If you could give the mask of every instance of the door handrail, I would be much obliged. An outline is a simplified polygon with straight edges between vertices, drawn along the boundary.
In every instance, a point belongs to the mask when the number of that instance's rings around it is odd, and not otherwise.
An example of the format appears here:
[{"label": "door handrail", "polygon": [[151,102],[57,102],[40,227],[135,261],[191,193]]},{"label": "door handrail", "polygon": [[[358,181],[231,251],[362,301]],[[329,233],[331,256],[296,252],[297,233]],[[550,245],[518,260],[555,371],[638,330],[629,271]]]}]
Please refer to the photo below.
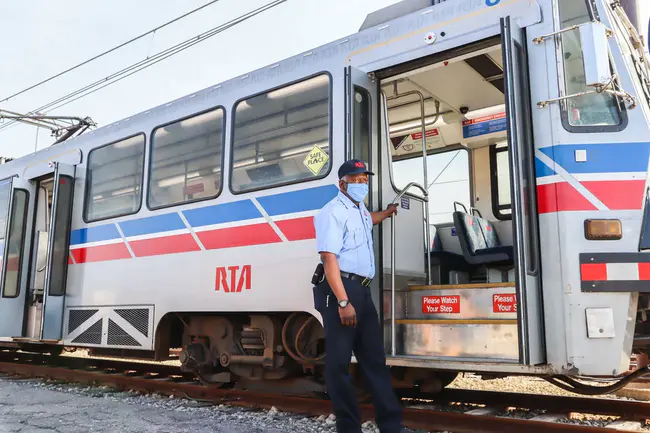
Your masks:
[{"label": "door handrail", "polygon": [[[396,204],[406,193],[410,188],[418,188],[423,194],[421,199],[423,202],[423,216],[425,240],[425,250],[427,266],[426,272],[428,285],[432,282],[431,275],[430,237],[429,195],[427,189],[417,182],[411,182],[398,192],[391,204]],[[391,260],[390,270],[391,276],[391,355],[396,356],[396,329],[395,306],[395,281],[396,273],[395,258],[396,254],[395,239],[395,215],[391,215],[391,246],[390,250]],[[390,97],[393,99],[411,94],[417,94],[420,96],[421,110],[422,138],[423,166],[424,183],[427,184],[427,159],[426,138],[424,112],[424,99],[422,93],[415,91],[411,91],[398,96]],[[384,92],[380,91],[384,104],[384,113],[386,140],[386,145],[388,152],[388,157],[391,158],[388,165],[392,184],[393,180],[390,133],[389,126],[387,98]]]},{"label": "door handrail", "polygon": [[392,204],[396,204],[399,199],[403,196],[404,196],[407,191],[413,187],[417,187],[423,194],[422,201],[427,202],[428,202],[428,193],[424,187],[420,184],[416,182],[411,182],[405,186],[401,191],[399,191],[395,198],[391,203]]}]

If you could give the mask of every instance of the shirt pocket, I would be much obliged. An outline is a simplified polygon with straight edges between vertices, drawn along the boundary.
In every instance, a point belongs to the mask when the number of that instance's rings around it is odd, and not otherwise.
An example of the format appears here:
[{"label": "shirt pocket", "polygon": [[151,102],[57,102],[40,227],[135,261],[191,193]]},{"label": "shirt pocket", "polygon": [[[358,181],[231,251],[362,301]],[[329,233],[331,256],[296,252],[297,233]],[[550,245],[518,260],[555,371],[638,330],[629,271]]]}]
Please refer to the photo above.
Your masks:
[{"label": "shirt pocket", "polygon": [[346,235],[344,241],[344,249],[349,250],[353,250],[358,248],[365,243],[365,228],[361,222],[356,223],[349,223],[347,228]]}]

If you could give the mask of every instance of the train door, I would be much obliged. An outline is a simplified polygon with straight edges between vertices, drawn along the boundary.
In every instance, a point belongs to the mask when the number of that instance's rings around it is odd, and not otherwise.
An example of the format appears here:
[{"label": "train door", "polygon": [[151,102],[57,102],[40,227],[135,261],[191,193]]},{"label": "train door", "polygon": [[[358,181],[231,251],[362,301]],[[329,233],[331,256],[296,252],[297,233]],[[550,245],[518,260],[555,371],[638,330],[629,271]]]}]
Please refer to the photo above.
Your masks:
[{"label": "train door", "polygon": [[538,237],[536,183],[534,163],[534,147],[532,129],[531,107],[525,34],[510,17],[501,18],[502,46],[504,69],[508,138],[513,226],[513,247],[515,260],[516,288],[518,303],[519,359],[522,364],[537,364],[545,361],[540,274],[539,241]]},{"label": "train door", "polygon": [[[378,88],[377,82],[369,78],[367,74],[352,67],[347,67],[345,72],[346,78],[346,159],[355,158],[366,162],[370,170],[376,174],[369,179],[369,194],[365,202],[366,207],[372,211],[377,211],[381,206],[379,194],[381,178],[379,167],[379,137],[377,132],[378,116],[377,100]],[[373,240],[376,268],[375,278],[371,286],[372,298],[376,306],[380,306],[380,265],[380,237],[377,230],[373,230]]]},{"label": "train door", "polygon": [[0,267],[0,324],[0,337],[18,337],[23,336],[25,304],[27,281],[22,277],[28,267],[28,260],[24,260],[24,253],[30,247],[24,244],[30,240],[26,235],[31,213],[30,198],[33,197],[34,189],[33,184],[17,177],[0,182],[0,246],[3,258]]},{"label": "train door", "polygon": [[[382,130],[387,139],[382,141],[382,167],[386,167],[381,190],[383,206],[396,201],[400,207],[397,216],[386,222],[382,228],[385,321],[384,326],[386,347],[393,357],[423,357],[429,360],[473,362],[480,359],[504,363],[534,365],[545,361],[541,297],[535,168],[525,32],[509,19],[503,19],[502,34],[463,47],[376,72],[382,95]],[[493,149],[507,149],[506,182],[494,169],[491,162]],[[501,193],[512,201],[499,208]]]},{"label": "train door", "polygon": [[43,314],[41,322],[41,340],[60,340],[62,336],[63,316],[64,311],[69,253],[69,248],[74,188],[75,167],[63,163],[57,162],[55,166],[52,187],[51,210],[49,220],[49,227],[45,262],[43,294]]}]

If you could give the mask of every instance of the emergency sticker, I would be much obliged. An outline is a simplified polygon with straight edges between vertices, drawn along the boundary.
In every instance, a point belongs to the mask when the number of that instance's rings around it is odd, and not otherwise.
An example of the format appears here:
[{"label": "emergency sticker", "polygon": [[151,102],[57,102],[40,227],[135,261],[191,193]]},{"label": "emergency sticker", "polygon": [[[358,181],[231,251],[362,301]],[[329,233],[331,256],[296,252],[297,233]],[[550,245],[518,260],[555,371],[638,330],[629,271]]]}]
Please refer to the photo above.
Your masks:
[{"label": "emergency sticker", "polygon": [[516,294],[493,294],[493,313],[516,313],[517,311]]},{"label": "emergency sticker", "polygon": [[329,158],[327,154],[319,147],[316,144],[313,149],[309,153],[303,162],[303,163],[314,175],[318,175],[327,162]]},{"label": "emergency sticker", "polygon": [[451,296],[422,296],[422,312],[428,314],[460,314],[460,295],[453,295]]}]

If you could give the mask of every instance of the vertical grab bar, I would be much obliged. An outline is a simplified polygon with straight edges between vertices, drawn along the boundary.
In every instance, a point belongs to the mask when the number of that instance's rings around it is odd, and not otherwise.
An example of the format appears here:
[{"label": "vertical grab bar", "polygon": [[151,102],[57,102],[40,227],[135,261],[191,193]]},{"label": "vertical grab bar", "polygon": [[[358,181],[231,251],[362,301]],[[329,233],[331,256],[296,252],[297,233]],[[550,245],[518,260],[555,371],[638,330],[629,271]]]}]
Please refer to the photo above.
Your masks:
[{"label": "vertical grab bar", "polygon": [[[422,148],[423,156],[423,174],[424,184],[428,186],[428,175],[426,141],[426,131],[424,105],[424,96],[419,91],[411,91],[388,98],[383,91],[380,91],[384,104],[384,117],[387,149],[389,158],[391,158],[390,137],[387,101],[410,95],[411,94],[418,95],[420,99],[421,119]],[[428,284],[432,284],[431,265],[431,259],[429,251],[430,245],[430,229],[429,225],[430,221],[428,193],[426,188],[414,182],[410,182],[396,197],[391,204],[395,204],[411,187],[416,187],[421,190],[423,194],[424,210],[424,216],[425,252],[427,260],[427,267],[426,271]],[[395,290],[395,226],[394,215],[391,218],[391,263],[390,267],[391,271],[391,355],[396,356]],[[388,164],[389,168],[389,175],[392,181],[393,177],[392,166],[392,157]]]}]

